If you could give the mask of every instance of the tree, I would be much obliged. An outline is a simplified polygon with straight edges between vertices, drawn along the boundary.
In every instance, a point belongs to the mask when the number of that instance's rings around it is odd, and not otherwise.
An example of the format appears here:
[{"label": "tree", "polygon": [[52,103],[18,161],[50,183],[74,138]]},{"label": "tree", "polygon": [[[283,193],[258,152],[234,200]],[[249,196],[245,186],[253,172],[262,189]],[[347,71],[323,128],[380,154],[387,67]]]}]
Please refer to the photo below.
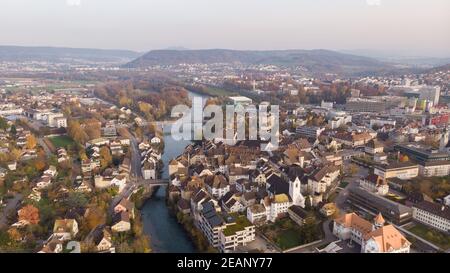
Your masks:
[{"label": "tree", "polygon": [[78,121],[70,120],[68,123],[68,129],[67,129],[69,136],[73,138],[74,141],[78,143],[83,145],[88,141],[89,137]]},{"label": "tree", "polygon": [[349,174],[352,176],[356,175],[359,169],[357,165],[353,163],[351,163],[349,167]]},{"label": "tree", "polygon": [[5,119],[2,117],[0,117],[0,129],[2,130],[6,130],[8,128],[8,124],[6,120],[7,119]]},{"label": "tree", "polygon": [[101,136],[101,125],[99,121],[95,119],[89,119],[84,122],[85,130],[85,131],[88,136],[88,137],[90,140],[98,138],[102,137]]},{"label": "tree", "polygon": [[109,148],[105,146],[103,146],[100,150],[100,160],[101,168],[107,168],[112,162],[112,157]]},{"label": "tree", "polygon": [[17,130],[15,125],[12,125],[10,129],[10,133],[14,136],[17,134]]},{"label": "tree", "polygon": [[37,208],[32,205],[26,205],[26,206],[19,210],[18,213],[19,221],[23,221],[22,220],[29,222],[29,223],[34,225],[38,224],[40,220],[39,211]]},{"label": "tree", "polygon": [[400,162],[408,162],[409,161],[409,157],[406,155],[401,155],[399,159]]},{"label": "tree", "polygon": [[35,148],[37,144],[37,140],[36,139],[34,136],[34,135],[31,134],[27,136],[26,141],[27,139],[26,146],[29,149],[33,149]]},{"label": "tree", "polygon": [[88,200],[85,195],[85,194],[78,192],[71,192],[65,201],[65,205],[69,208],[83,208],[88,204]]},{"label": "tree", "polygon": [[37,171],[42,172],[46,167],[45,161],[41,160],[36,160],[34,163],[34,167],[35,167]]},{"label": "tree", "polygon": [[89,230],[91,230],[93,229],[99,225],[104,224],[106,221],[106,212],[105,212],[100,209],[96,207],[90,207],[87,215],[85,218],[86,224]]}]

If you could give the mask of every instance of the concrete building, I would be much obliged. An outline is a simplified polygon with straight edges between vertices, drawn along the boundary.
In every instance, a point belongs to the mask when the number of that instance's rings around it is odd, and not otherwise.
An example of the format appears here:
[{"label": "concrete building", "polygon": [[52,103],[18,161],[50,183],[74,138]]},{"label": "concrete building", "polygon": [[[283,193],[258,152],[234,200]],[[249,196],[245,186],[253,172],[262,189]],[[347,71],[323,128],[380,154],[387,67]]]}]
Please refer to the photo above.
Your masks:
[{"label": "concrete building", "polygon": [[417,221],[427,225],[444,232],[449,233],[450,231],[450,207],[442,204],[433,203],[428,201],[423,201],[413,205],[412,210],[413,208],[413,219]]},{"label": "concrete building", "polygon": [[385,218],[392,222],[396,224],[404,224],[408,222],[412,219],[412,209],[401,204],[390,200],[379,195],[368,191],[360,187],[349,188],[349,198],[348,200],[351,205],[356,207],[360,207],[371,212],[376,213],[380,212]]},{"label": "concrete building", "polygon": [[393,163],[374,165],[374,174],[379,176],[384,180],[395,177],[405,180],[406,179],[410,179],[419,176],[419,165],[409,162],[391,162]]}]

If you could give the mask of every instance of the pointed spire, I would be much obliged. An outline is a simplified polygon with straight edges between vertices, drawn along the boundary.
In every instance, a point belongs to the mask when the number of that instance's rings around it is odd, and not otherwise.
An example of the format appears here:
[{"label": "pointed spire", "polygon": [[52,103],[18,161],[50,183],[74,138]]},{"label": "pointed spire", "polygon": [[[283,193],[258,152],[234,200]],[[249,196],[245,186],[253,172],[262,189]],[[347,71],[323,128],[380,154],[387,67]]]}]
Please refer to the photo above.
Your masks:
[{"label": "pointed spire", "polygon": [[381,213],[377,213],[379,214],[374,218],[374,221],[375,225],[380,227],[384,225],[385,221]]}]

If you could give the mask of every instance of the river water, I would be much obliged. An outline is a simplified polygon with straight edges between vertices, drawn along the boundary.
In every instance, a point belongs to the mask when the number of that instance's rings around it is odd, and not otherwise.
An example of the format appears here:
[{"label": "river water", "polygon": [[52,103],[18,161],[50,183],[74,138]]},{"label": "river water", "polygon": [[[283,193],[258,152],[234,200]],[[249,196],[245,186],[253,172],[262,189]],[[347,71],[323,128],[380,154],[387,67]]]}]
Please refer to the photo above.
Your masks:
[{"label": "river water", "polygon": [[[151,246],[153,252],[160,253],[187,253],[196,252],[196,249],[181,225],[177,221],[175,217],[170,215],[165,201],[166,195],[166,186],[161,186],[150,199],[146,201],[141,211],[145,233],[150,236]],[[181,154],[190,141],[185,140],[175,141],[170,134],[170,125],[164,125],[164,142],[165,146],[162,158],[164,166],[162,178],[168,178],[168,165],[171,160]],[[195,96],[205,98],[205,97],[193,93],[189,93],[191,98]]]}]

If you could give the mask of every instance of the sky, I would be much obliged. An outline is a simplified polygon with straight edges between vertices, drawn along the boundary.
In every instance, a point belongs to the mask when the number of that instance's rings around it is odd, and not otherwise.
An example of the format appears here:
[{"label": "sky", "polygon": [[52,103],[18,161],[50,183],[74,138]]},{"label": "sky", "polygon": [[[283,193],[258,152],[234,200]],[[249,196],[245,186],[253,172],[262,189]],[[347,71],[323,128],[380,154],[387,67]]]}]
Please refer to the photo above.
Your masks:
[{"label": "sky", "polygon": [[389,52],[405,55],[450,57],[450,0],[445,0],[0,0],[0,45],[49,46],[119,49],[129,49],[143,52],[148,50],[172,47],[181,47],[193,49],[217,48],[262,50],[269,49],[320,49],[347,50],[362,49]]}]

